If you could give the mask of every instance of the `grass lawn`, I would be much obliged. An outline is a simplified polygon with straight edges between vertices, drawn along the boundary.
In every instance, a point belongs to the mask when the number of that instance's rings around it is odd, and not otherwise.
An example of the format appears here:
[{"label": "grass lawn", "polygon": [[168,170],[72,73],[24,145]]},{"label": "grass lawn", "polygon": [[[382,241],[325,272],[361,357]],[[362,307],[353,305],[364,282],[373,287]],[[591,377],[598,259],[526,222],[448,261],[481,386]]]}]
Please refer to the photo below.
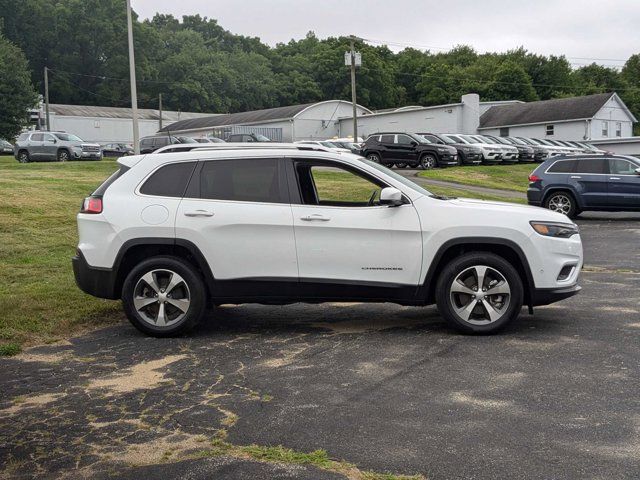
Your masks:
[{"label": "grass lawn", "polygon": [[77,237],[75,216],[83,198],[117,168],[114,160],[94,162],[40,163],[20,164],[12,157],[2,156],[0,160],[0,276],[3,280],[0,287],[0,354],[16,354],[22,344],[54,341],[86,326],[101,323],[108,319],[121,318],[119,303],[93,298],[81,292],[75,285],[70,259],[74,255]]},{"label": "grass lawn", "polygon": [[516,191],[526,193],[528,185],[528,177],[533,170],[537,167],[538,163],[525,163],[527,164],[503,165],[487,166],[487,165],[444,168],[420,172],[419,176],[430,179],[454,182],[466,185],[472,185],[499,189]]},{"label": "grass lawn", "polygon": [[[119,302],[96,299],[80,291],[75,284],[70,260],[77,244],[76,216],[83,198],[92,191],[117,168],[114,160],[104,160],[97,162],[38,163],[20,164],[11,157],[0,157],[0,275],[3,280],[0,287],[0,355],[18,354],[22,345],[55,341],[85,328],[120,320],[123,316]],[[371,194],[371,185],[350,175],[326,170],[314,172],[320,194],[326,200],[343,198],[348,191],[355,201],[366,202]],[[501,198],[467,192],[453,188],[428,187],[434,193],[497,200]],[[437,170],[451,175],[456,170],[480,172],[481,168]]]}]

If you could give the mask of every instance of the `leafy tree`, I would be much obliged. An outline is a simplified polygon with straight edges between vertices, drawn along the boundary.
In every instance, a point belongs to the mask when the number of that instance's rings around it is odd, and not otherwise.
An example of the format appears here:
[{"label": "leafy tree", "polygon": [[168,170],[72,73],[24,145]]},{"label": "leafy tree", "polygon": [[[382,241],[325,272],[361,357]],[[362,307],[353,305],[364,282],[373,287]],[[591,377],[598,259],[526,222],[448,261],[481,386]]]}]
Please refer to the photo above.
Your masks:
[{"label": "leafy tree", "polygon": [[532,85],[531,77],[527,73],[521,65],[511,60],[507,60],[500,65],[496,71],[492,82],[489,96],[494,100],[512,100],[533,101],[538,99],[536,92]]},{"label": "leafy tree", "polygon": [[0,35],[0,63],[3,67],[0,71],[0,115],[0,138],[11,139],[15,138],[27,122],[27,110],[34,107],[37,102],[37,96],[30,81],[28,65],[23,52],[17,47]]}]

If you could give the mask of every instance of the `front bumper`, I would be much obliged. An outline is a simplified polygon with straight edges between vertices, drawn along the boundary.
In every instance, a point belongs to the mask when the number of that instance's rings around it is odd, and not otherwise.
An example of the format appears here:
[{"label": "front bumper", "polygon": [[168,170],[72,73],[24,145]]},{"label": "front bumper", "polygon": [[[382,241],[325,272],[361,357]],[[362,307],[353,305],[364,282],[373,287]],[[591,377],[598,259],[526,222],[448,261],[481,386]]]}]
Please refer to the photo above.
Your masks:
[{"label": "front bumper", "polygon": [[445,154],[440,154],[440,158],[439,162],[441,166],[442,165],[453,166],[458,164],[458,159],[457,155]]},{"label": "front bumper", "polygon": [[100,160],[103,158],[102,152],[91,152],[74,150],[73,153],[73,157],[77,159],[81,159]]},{"label": "front bumper", "polygon": [[576,284],[571,286],[554,289],[535,289],[532,293],[530,301],[531,306],[539,306],[548,305],[565,299],[575,295],[581,291],[582,287]]},{"label": "front bumper", "polygon": [[77,255],[72,258],[72,263],[76,284],[83,292],[99,298],[112,299],[117,299],[121,296],[116,291],[116,282],[117,278],[115,272],[111,269],[93,267],[88,264],[81,251],[77,250]]}]

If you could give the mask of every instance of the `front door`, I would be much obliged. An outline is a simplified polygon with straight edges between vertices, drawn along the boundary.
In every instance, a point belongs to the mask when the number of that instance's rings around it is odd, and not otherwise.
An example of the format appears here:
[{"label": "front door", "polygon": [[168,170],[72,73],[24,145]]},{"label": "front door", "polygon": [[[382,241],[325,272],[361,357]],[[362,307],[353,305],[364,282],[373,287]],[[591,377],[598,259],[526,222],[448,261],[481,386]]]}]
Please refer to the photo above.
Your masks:
[{"label": "front door", "polygon": [[[387,186],[381,181],[354,167],[330,160],[293,160],[294,175],[301,198],[299,204],[292,205],[300,280],[303,282],[360,286],[414,286],[418,284],[421,272],[422,238],[419,219],[415,209],[411,203],[396,207],[380,205],[379,198],[381,189]],[[348,296],[348,289],[344,289],[344,295],[337,289],[339,296]]]},{"label": "front door", "polygon": [[604,158],[588,158],[586,159],[578,159],[574,173],[570,174],[569,181],[580,196],[585,207],[596,208],[606,207],[608,203],[607,166],[607,160]]},{"label": "front door", "polygon": [[44,134],[40,133],[35,133],[30,136],[28,143],[28,148],[29,154],[32,159],[43,159],[43,152]]},{"label": "front door", "polygon": [[56,138],[52,135],[48,133],[43,133],[43,140],[44,140],[42,145],[41,150],[43,157],[48,159],[53,160],[57,159],[57,142]]},{"label": "front door", "polygon": [[608,200],[609,206],[625,209],[640,209],[640,175],[635,172],[640,166],[628,160],[617,158],[608,159],[609,170],[608,181]]},{"label": "front door", "polygon": [[410,165],[414,165],[417,161],[417,150],[416,148],[417,142],[413,139],[407,135],[399,134],[396,137],[396,141],[395,145],[397,154],[399,159],[404,162]]},{"label": "front door", "polygon": [[[202,161],[194,173],[184,198],[179,205],[176,220],[176,238],[190,241],[199,247],[206,259],[216,280],[242,280],[255,283],[258,288],[266,282],[284,281],[296,282],[298,274],[292,216],[282,158],[235,158],[237,159]],[[243,293],[236,289],[237,294]]]}]

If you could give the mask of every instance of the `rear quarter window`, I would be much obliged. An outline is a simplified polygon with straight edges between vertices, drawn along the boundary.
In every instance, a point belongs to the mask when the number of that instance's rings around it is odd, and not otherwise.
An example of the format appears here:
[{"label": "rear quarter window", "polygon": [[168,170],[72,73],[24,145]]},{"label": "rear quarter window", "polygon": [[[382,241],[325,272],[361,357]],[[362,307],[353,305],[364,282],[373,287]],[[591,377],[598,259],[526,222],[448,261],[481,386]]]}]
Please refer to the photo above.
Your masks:
[{"label": "rear quarter window", "polygon": [[121,166],[120,169],[115,172],[104,181],[92,194],[92,196],[103,196],[107,189],[112,184],[120,177],[129,170],[129,167]]},{"label": "rear quarter window", "polygon": [[547,171],[550,173],[573,173],[575,170],[576,160],[560,160],[551,165]]},{"label": "rear quarter window", "polygon": [[157,170],[147,179],[139,190],[141,194],[148,195],[168,197],[183,197],[189,181],[197,162],[181,162],[179,163],[169,164],[162,167]]}]

